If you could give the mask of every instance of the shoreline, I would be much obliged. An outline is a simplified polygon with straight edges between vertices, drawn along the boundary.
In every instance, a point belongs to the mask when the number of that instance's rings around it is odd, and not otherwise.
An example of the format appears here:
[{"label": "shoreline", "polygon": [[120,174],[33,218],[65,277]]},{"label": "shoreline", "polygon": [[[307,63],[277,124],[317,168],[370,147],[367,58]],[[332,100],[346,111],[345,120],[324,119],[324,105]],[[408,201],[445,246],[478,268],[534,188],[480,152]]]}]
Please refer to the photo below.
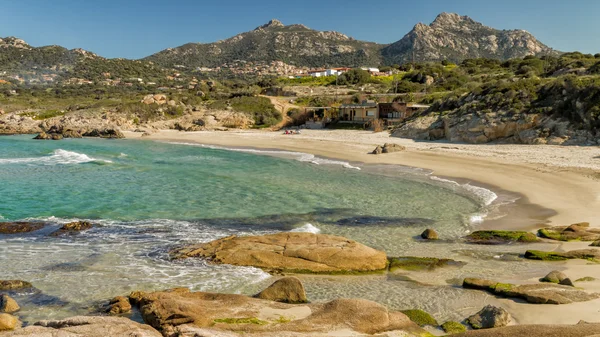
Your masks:
[{"label": "shoreline", "polygon": [[[284,135],[278,132],[256,131],[214,131],[182,132],[171,130],[162,130],[157,133],[142,138],[140,133],[124,132],[127,138],[160,141],[183,142],[230,147],[300,152],[333,159],[366,164],[386,164],[425,169],[437,177],[488,188],[494,191],[504,191],[519,196],[506,216],[500,219],[490,219],[479,225],[483,229],[535,229],[541,223],[552,225],[566,225],[579,222],[589,222],[594,227],[600,227],[600,221],[597,217],[600,206],[600,169],[596,169],[595,164],[600,168],[600,160],[593,156],[600,153],[600,148],[585,148],[573,147],[561,152],[577,154],[581,152],[591,153],[592,159],[582,163],[562,162],[555,166],[547,163],[530,163],[520,159],[496,158],[497,151],[511,158],[523,148],[534,153],[555,153],[557,146],[529,145],[470,145],[433,142],[421,142],[391,137],[386,133],[375,134],[369,131],[325,130],[304,130],[301,135]],[[369,154],[375,147],[386,142],[399,144],[406,147],[405,151],[389,154],[375,155]],[[564,164],[579,165],[569,167]]]}]

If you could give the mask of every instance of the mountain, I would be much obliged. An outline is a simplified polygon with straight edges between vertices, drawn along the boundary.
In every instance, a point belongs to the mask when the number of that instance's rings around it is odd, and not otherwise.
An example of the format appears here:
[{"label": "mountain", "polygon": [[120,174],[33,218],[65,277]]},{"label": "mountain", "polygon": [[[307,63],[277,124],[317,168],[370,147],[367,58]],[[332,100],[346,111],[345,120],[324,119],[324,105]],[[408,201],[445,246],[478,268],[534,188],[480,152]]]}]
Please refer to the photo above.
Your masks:
[{"label": "mountain", "polygon": [[505,60],[512,58],[522,58],[528,55],[557,55],[558,52],[540,42],[529,32],[522,30],[500,30],[488,27],[466,16],[450,13],[442,13],[429,25],[419,23],[407,34],[401,40],[383,48],[380,53],[387,64],[402,64],[414,60],[418,62],[425,61],[440,61],[445,59],[456,62],[471,58],[487,58]]},{"label": "mountain", "polygon": [[150,56],[144,59],[169,67],[179,66],[194,67],[216,67],[240,60],[250,62],[265,62],[280,61],[297,66],[319,67],[340,66],[377,65],[381,62],[380,52],[382,45],[370,42],[359,41],[338,32],[330,31],[317,31],[300,24],[286,26],[276,19],[249,32],[242,33],[231,38],[213,43],[191,43],[175,48],[165,50]]}]

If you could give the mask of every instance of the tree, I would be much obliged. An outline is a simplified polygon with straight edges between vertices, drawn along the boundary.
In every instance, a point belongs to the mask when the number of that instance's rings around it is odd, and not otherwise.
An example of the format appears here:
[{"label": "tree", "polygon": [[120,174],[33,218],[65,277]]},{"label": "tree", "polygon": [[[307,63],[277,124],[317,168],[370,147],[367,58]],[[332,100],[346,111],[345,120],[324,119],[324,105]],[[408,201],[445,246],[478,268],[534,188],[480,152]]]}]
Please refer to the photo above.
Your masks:
[{"label": "tree", "polygon": [[360,69],[351,69],[351,70],[341,75],[338,80],[338,84],[345,85],[357,85],[364,84],[369,82],[371,78],[371,74],[367,71]]}]

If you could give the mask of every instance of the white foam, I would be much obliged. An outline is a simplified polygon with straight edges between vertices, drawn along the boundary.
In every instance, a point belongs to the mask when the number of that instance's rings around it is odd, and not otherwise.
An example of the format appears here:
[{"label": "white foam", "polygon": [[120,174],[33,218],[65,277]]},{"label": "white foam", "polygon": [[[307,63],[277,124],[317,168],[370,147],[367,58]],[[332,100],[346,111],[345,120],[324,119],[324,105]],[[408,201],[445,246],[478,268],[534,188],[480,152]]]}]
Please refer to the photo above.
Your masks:
[{"label": "white foam", "polygon": [[119,157],[122,158],[128,157],[128,155],[124,153],[120,153]]},{"label": "white foam", "polygon": [[90,157],[85,154],[61,149],[57,149],[49,156],[33,158],[10,158],[0,159],[0,164],[18,164],[22,163],[27,164],[36,164],[49,165],[64,164],[62,165],[71,164],[78,164],[92,162],[98,162],[113,163],[108,160],[99,160]]},{"label": "white foam", "polygon": [[183,142],[167,142],[173,144],[193,146],[198,146],[212,149],[232,151],[236,152],[253,153],[263,155],[269,155],[286,157],[297,160],[301,162],[306,162],[318,165],[339,165],[349,169],[361,170],[361,168],[350,164],[349,162],[326,159],[317,157],[314,155],[306,153],[289,151],[271,150],[244,149],[238,148],[230,148],[211,145]]},{"label": "white foam", "polygon": [[320,233],[321,231],[319,228],[309,223],[307,223],[307,224],[301,227],[296,228],[290,231],[291,232],[311,233],[316,234]]},{"label": "white foam", "polygon": [[497,198],[498,200],[498,195],[492,191],[485,188],[471,185],[467,183],[465,184],[459,184],[458,182],[437,177],[438,176],[430,176],[430,179],[436,181],[444,183],[449,185],[453,187],[458,187],[463,189],[467,191],[472,195],[479,201],[484,205],[487,206],[491,205]]},{"label": "white foam", "polygon": [[478,224],[483,223],[486,216],[486,214],[474,214],[470,216],[469,220],[470,224]]}]

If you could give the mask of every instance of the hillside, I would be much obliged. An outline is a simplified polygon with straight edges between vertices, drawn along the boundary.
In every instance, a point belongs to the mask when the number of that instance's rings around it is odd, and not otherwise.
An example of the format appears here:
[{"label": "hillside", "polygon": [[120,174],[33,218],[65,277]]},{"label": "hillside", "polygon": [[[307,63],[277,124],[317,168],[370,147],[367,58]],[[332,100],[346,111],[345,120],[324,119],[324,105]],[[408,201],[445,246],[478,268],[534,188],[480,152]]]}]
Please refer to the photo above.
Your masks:
[{"label": "hillside", "polygon": [[466,16],[450,13],[442,13],[429,25],[419,23],[407,34],[401,40],[383,48],[382,55],[387,64],[400,64],[413,61],[413,56],[416,62],[449,60],[455,62],[459,62],[465,59],[482,58],[505,60],[513,58],[520,58],[530,55],[557,55],[558,52],[540,42],[531,34],[523,30],[500,30],[488,27]]},{"label": "hillside", "polygon": [[353,66],[369,64],[380,64],[380,53],[381,45],[370,42],[359,41],[338,32],[330,31],[317,31],[300,24],[286,26],[277,20],[272,21],[249,32],[242,33],[231,38],[213,43],[191,43],[175,48],[165,50],[145,58],[167,67],[172,67],[179,65],[190,67],[216,67],[239,60],[250,62],[265,62],[280,61],[298,66],[318,67],[331,66]]}]

